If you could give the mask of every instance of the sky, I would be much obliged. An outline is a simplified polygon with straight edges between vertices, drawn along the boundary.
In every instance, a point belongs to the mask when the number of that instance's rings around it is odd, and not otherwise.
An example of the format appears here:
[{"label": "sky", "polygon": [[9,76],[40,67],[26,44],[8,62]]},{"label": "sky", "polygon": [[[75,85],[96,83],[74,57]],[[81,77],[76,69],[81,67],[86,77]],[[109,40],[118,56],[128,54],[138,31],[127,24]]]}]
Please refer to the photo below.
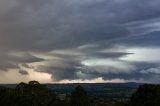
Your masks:
[{"label": "sky", "polygon": [[160,0],[0,0],[0,83],[18,83],[22,81],[27,82],[31,80],[36,80],[42,83],[98,83],[107,82],[111,83],[124,82],[160,83],[160,7]]}]

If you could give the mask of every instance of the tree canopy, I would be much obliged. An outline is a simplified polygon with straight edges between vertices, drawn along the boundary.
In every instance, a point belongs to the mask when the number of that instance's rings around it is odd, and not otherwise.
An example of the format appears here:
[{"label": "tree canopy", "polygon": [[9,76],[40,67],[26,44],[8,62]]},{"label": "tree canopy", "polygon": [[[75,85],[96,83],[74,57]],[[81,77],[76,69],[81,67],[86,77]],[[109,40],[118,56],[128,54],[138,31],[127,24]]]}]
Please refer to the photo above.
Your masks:
[{"label": "tree canopy", "polygon": [[89,101],[88,98],[87,93],[83,87],[79,85],[80,86],[77,86],[73,92],[71,94],[71,105],[74,106],[88,106],[89,105]]},{"label": "tree canopy", "polygon": [[145,85],[140,86],[136,92],[132,95],[131,100],[131,105],[134,106],[160,106],[160,85],[145,84]]},{"label": "tree canopy", "polygon": [[21,83],[17,85],[15,89],[8,88],[0,90],[0,106],[49,106],[49,104],[55,100],[55,95],[54,91],[50,90],[44,85],[43,85],[36,81],[31,81],[27,84],[23,82],[21,82]]}]

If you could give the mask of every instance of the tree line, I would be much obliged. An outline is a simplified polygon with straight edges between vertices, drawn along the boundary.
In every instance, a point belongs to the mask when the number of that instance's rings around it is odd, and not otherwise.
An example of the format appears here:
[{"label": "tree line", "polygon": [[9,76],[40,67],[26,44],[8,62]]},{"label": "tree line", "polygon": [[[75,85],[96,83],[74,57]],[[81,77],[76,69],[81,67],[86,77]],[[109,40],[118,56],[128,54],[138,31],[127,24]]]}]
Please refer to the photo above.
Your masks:
[{"label": "tree line", "polygon": [[87,91],[81,86],[80,85],[75,88],[76,89],[72,91],[70,95],[68,95],[68,99],[66,99],[62,101],[57,98],[57,95],[54,90],[52,90],[48,89],[46,85],[40,84],[39,82],[35,81],[31,81],[27,84],[22,82],[15,87],[17,88],[4,88],[0,89],[0,106],[160,106],[160,85],[145,84],[140,86],[130,99],[130,101],[124,102],[117,102],[111,105],[112,104],[101,104],[99,105],[94,103],[94,99],[92,102],[89,98],[87,94]]}]

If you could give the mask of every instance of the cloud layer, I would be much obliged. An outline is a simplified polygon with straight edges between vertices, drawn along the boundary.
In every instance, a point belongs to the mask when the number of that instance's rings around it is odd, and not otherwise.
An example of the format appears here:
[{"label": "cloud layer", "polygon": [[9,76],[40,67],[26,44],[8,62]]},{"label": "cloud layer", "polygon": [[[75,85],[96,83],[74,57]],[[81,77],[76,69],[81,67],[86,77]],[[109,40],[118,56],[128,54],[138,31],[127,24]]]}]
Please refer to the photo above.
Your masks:
[{"label": "cloud layer", "polygon": [[[153,83],[156,83],[160,81],[159,76],[159,72],[160,62],[159,58],[160,44],[159,42],[160,38],[160,1],[158,0],[80,0],[68,0],[70,1],[62,0],[20,0],[0,0],[0,70],[4,73],[11,73],[11,71],[16,70],[21,74],[24,79],[28,78],[28,81],[31,77],[31,71],[38,73],[37,76],[47,74],[50,82],[73,81],[93,81],[99,78],[103,81],[115,81],[115,79],[120,79],[124,81],[132,81],[141,82],[145,81]],[[0,82],[7,82],[10,80],[6,79],[0,80]],[[15,82],[17,82],[17,78],[15,73]]]}]

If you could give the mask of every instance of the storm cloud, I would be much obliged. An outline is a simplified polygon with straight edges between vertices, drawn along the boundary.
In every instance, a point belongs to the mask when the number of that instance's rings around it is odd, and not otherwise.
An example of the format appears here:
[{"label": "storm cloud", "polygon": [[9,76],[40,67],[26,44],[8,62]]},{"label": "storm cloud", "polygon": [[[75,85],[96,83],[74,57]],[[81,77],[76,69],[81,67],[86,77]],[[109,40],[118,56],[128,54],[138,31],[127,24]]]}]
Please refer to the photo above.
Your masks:
[{"label": "storm cloud", "polygon": [[121,79],[125,81],[147,82],[156,83],[160,81],[159,76],[160,59],[158,59],[160,50],[160,36],[159,38],[160,30],[160,0],[80,0],[44,0],[1,0],[0,3],[0,70],[5,72],[10,71],[17,70],[20,74],[30,76],[29,72],[23,70],[32,70],[35,72],[46,73],[51,75],[52,81],[71,80],[90,80],[100,78],[104,80],[108,80]]}]

